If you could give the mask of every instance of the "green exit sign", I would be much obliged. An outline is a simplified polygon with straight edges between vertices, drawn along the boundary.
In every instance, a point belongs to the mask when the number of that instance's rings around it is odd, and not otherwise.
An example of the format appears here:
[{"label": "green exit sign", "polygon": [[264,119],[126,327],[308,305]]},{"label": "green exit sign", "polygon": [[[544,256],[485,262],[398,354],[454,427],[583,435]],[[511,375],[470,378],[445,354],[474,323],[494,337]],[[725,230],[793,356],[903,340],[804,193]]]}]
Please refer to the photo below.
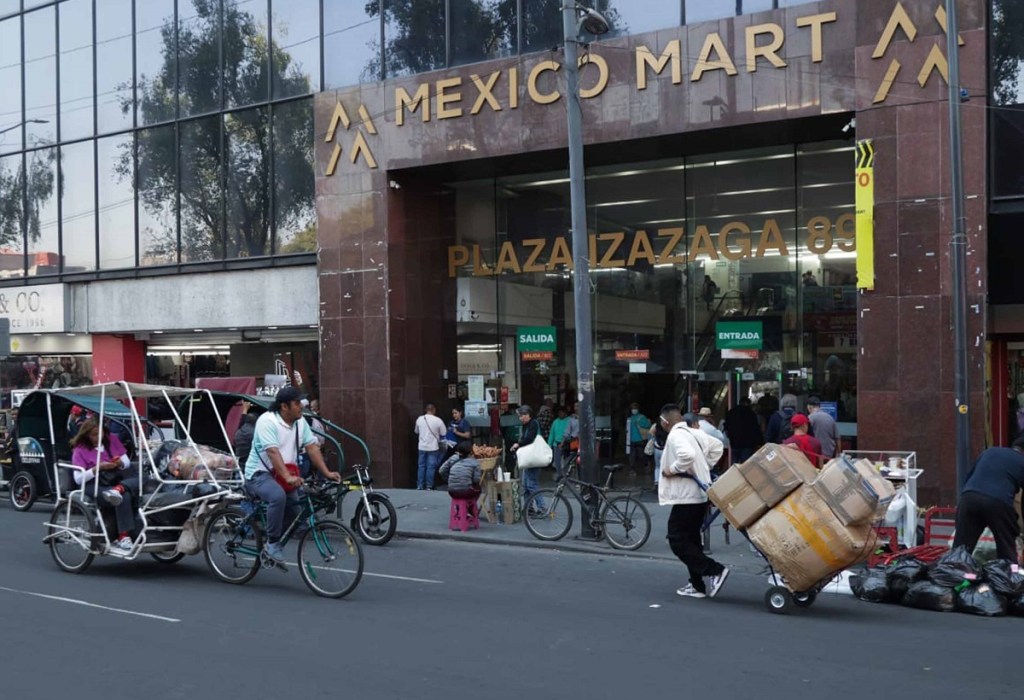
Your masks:
[{"label": "green exit sign", "polygon": [[541,327],[517,327],[517,341],[519,352],[549,351],[553,352],[557,350],[555,326],[543,326]]},{"label": "green exit sign", "polygon": [[759,321],[718,321],[716,325],[716,348],[720,350],[732,349],[739,350],[760,350],[763,346],[763,323]]}]

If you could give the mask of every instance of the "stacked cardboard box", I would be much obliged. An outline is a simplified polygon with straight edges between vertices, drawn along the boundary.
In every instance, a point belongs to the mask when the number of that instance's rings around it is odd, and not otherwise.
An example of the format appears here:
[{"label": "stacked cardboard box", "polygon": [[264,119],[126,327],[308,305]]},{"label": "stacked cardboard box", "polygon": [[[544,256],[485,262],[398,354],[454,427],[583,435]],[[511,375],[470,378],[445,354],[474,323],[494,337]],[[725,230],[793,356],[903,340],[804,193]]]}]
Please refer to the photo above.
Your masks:
[{"label": "stacked cardboard box", "polygon": [[709,497],[720,509],[733,526],[741,530],[750,526],[801,484],[814,482],[818,475],[818,471],[799,450],[767,443],[742,465],[734,466],[715,482],[709,491]]}]

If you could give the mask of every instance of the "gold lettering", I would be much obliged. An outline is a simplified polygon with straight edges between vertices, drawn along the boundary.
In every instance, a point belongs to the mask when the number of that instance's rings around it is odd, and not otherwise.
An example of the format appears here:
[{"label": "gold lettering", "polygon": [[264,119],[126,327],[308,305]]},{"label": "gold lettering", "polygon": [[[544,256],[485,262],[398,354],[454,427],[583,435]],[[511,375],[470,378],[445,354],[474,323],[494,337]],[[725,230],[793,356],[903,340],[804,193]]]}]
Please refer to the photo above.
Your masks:
[{"label": "gold lettering", "polygon": [[456,277],[458,268],[469,262],[469,249],[465,246],[456,245],[448,247],[448,274],[450,278]]},{"label": "gold lettering", "polygon": [[832,239],[831,230],[832,224],[830,218],[823,216],[814,216],[807,224],[807,228],[808,232],[806,241],[806,245],[810,253],[817,255],[825,254],[832,248]]},{"label": "gold lettering", "polygon": [[423,83],[416,90],[415,94],[411,97],[404,87],[396,87],[395,92],[396,125],[401,127],[404,123],[405,117],[405,108],[411,113],[422,107],[422,122],[430,122],[429,84]]},{"label": "gold lettering", "polygon": [[517,66],[509,69],[509,105],[510,109],[517,109],[519,102],[519,75]]},{"label": "gold lettering", "polygon": [[706,225],[699,225],[696,229],[691,245],[689,253],[689,257],[692,261],[698,256],[702,254],[706,255],[714,260],[718,260],[719,257]]},{"label": "gold lettering", "polygon": [[656,258],[650,240],[646,231],[642,230],[638,230],[634,236],[630,252],[625,265],[631,267],[635,265],[638,259],[646,259],[651,266],[655,264]]},{"label": "gold lettering", "polygon": [[472,247],[473,259],[473,276],[492,276],[495,274],[494,270],[487,265],[482,259],[481,250],[479,245],[475,245]]},{"label": "gold lettering", "polygon": [[495,274],[500,275],[507,269],[518,274],[522,272],[515,250],[511,242],[507,241],[502,244],[495,267]]},{"label": "gold lettering", "polygon": [[349,129],[351,123],[347,112],[339,100],[336,104],[326,135],[325,142],[331,142],[334,138],[337,127],[340,123],[346,130]]},{"label": "gold lettering", "polygon": [[672,227],[674,228],[660,229],[657,234],[658,237],[667,237],[669,239],[657,259],[656,264],[681,264],[685,263],[685,257],[674,253],[674,252],[685,234],[685,229],[681,227]]},{"label": "gold lettering", "polygon": [[595,266],[597,261],[597,236],[594,234],[589,234],[588,239],[588,261],[591,267]]},{"label": "gold lettering", "polygon": [[556,237],[554,241],[552,253],[546,266],[546,270],[550,271],[555,269],[555,266],[559,264],[563,265],[569,270],[574,269],[574,264],[570,250],[565,237]]},{"label": "gold lettering", "polygon": [[766,219],[756,254],[756,257],[764,257],[768,248],[776,248],[782,256],[788,256],[789,252],[781,231],[775,219]]},{"label": "gold lettering", "polygon": [[[718,239],[719,249],[722,256],[730,260],[739,260],[750,256],[751,252],[751,242],[750,235],[751,231],[748,225],[741,221],[736,221],[725,224],[719,233]],[[735,232],[745,235],[739,239],[740,249],[737,251],[730,248],[729,235]]]},{"label": "gold lettering", "polygon": [[[812,35],[812,62],[821,62],[823,59],[823,48],[822,33],[823,25],[827,23],[832,23],[837,21],[837,12],[830,12],[798,18],[796,22],[797,27],[811,27]],[[902,11],[902,6],[898,6]]]},{"label": "gold lettering", "polygon": [[485,101],[494,112],[501,111],[502,107],[498,101],[493,95],[492,91],[501,73],[500,71],[493,71],[486,82],[482,81],[479,75],[475,74],[471,75],[471,79],[478,90],[478,96],[472,108],[470,113],[474,115],[480,112]]},{"label": "gold lettering", "polygon": [[[706,37],[691,78],[692,83],[699,81],[705,72],[713,70],[725,70],[727,74],[735,76],[738,72],[719,33],[713,32]],[[711,60],[712,51],[718,58]]]},{"label": "gold lettering", "polygon": [[650,49],[643,45],[636,47],[636,82],[638,91],[647,88],[647,74],[646,69],[649,67],[653,69],[655,74],[660,75],[671,60],[672,68],[672,84],[679,84],[682,80],[681,54],[680,41],[676,39],[669,42],[660,56],[656,59]]},{"label": "gold lettering", "polygon": [[[753,25],[746,28],[746,59],[747,69],[750,73],[757,71],[756,59],[760,56],[766,58],[775,68],[782,68],[787,65],[785,61],[778,57],[777,52],[784,46],[785,35],[782,27],[774,23],[767,23],[758,25]],[[757,37],[762,34],[769,34],[773,37],[770,43],[759,46],[757,42]]]},{"label": "gold lettering", "polygon": [[948,83],[948,64],[947,59],[938,45],[933,45],[918,76],[918,82],[921,87],[925,87],[928,79],[933,71],[937,69],[944,80]]},{"label": "gold lettering", "polygon": [[370,169],[376,169],[377,165],[376,161],[364,137],[362,132],[357,130],[352,149],[350,153],[350,161],[353,165],[361,154]]},{"label": "gold lettering", "polygon": [[529,95],[534,102],[538,104],[549,104],[555,102],[560,98],[560,94],[557,89],[550,93],[540,93],[537,87],[537,82],[540,75],[546,71],[557,72],[560,68],[560,64],[551,60],[538,62],[531,70],[528,77],[527,86],[527,90]]},{"label": "gold lettering", "polygon": [[622,244],[625,236],[623,232],[613,232],[598,235],[598,239],[602,241],[611,241],[612,245],[608,248],[597,265],[600,268],[621,266],[625,266],[625,260],[612,258]]},{"label": "gold lettering", "polygon": [[591,53],[587,53],[579,58],[578,62],[581,69],[584,65],[592,64],[598,67],[598,80],[594,87],[586,89],[580,87],[580,97],[586,99],[592,98],[601,94],[607,86],[609,79],[609,69],[607,61],[601,56]]},{"label": "gold lettering", "polygon": [[534,247],[533,251],[528,257],[522,269],[524,273],[544,272],[545,268],[544,264],[536,262],[546,247],[546,240],[542,238],[537,239],[529,239],[523,240],[523,245],[529,247]]},{"label": "gold lettering", "polygon": [[459,102],[462,98],[461,91],[450,93],[445,93],[448,89],[460,86],[462,82],[462,77],[454,77],[436,81],[436,101],[437,105],[436,114],[438,119],[443,119],[454,118],[462,116],[463,111],[461,107],[457,107],[449,108],[448,105],[454,102]]},{"label": "gold lettering", "polygon": [[838,239],[838,249],[848,252],[856,251],[856,216],[852,213],[846,213],[839,216],[836,221],[835,228],[835,238]]}]

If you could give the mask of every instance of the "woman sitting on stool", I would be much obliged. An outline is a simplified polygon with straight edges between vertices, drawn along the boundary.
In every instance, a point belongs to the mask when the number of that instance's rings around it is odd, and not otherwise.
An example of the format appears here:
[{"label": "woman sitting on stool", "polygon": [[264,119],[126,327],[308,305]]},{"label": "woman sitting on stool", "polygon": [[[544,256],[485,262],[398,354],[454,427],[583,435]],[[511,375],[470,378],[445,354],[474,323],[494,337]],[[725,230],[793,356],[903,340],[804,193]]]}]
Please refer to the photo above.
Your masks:
[{"label": "woman sitting on stool", "polygon": [[479,463],[472,455],[472,441],[464,440],[457,444],[455,453],[444,462],[440,468],[440,477],[447,480],[449,496],[453,499],[474,499],[480,496],[481,491],[480,484],[482,472]]}]

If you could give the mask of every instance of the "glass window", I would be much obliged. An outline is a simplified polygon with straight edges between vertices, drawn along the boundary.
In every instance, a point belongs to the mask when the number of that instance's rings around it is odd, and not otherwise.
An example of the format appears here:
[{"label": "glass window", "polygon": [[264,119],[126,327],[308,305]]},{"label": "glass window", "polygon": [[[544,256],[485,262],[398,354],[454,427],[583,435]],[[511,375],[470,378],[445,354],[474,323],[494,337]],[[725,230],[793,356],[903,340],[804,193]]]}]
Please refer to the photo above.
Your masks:
[{"label": "glass window", "polygon": [[626,2],[611,0],[604,0],[594,3],[594,7],[600,11],[609,22],[610,31],[601,38],[608,38],[630,34],[638,34],[681,25],[682,0],[630,0]]},{"label": "glass window", "polygon": [[270,202],[269,165],[270,125],[268,107],[225,114],[224,120],[227,173],[227,258],[261,256],[270,254]]},{"label": "glass window", "polygon": [[57,198],[57,148],[46,148],[26,153],[26,161],[28,176],[27,192],[28,260],[28,275],[54,274],[59,272],[59,256],[58,233],[59,228]]},{"label": "glass window", "polygon": [[286,2],[276,2],[273,6],[273,98],[281,98],[308,94],[320,91],[320,33],[319,0],[290,0]]},{"label": "glass window", "polygon": [[364,3],[325,2],[324,7],[324,47],[325,87],[331,89],[379,80],[381,71],[380,40],[381,21],[376,3],[368,9]]},{"label": "glass window", "polygon": [[86,141],[61,147],[62,256],[63,255],[63,272],[92,271],[96,266],[96,230],[93,141]]},{"label": "glass window", "polygon": [[[202,0],[180,0],[178,4],[178,60],[180,113],[183,117],[218,110],[221,104],[220,35],[219,4]],[[232,6],[231,16],[236,22],[238,13],[233,3],[228,3]]]},{"label": "glass window", "polygon": [[484,0],[449,0],[450,61],[451,65],[459,65],[512,55],[516,51],[517,31],[517,21],[514,5],[508,3],[495,5]]},{"label": "glass window", "polygon": [[685,13],[684,18],[687,25],[736,15],[736,4],[731,0],[685,0]]},{"label": "glass window", "polygon": [[221,153],[221,118],[215,116],[184,122],[180,124],[180,202],[181,262],[192,262],[222,259],[224,255],[222,162]]},{"label": "glass window", "polygon": [[3,16],[17,12],[20,8],[20,0],[0,0],[0,16]]},{"label": "glass window", "polygon": [[132,50],[132,0],[105,0],[96,4],[96,59],[98,132],[105,133],[130,128],[133,123],[133,69],[131,60]]},{"label": "glass window", "polygon": [[92,135],[94,123],[93,114],[93,55],[92,0],[71,0],[58,6],[60,31],[60,98],[61,140],[66,141]]},{"label": "glass window", "polygon": [[266,101],[269,95],[269,80],[267,3],[263,0],[224,0],[223,51],[224,60],[223,77],[225,96],[225,106],[231,108]]},{"label": "glass window", "polygon": [[[97,139],[98,199],[100,269],[135,267],[135,201],[132,184],[134,175],[133,140],[131,133]],[[140,203],[140,208],[144,207],[145,203]],[[173,142],[173,130],[170,136]]]},{"label": "glass window", "polygon": [[56,29],[54,8],[50,7],[24,15],[25,58],[24,77],[26,142],[28,147],[38,144],[54,143],[56,139],[56,103]]},{"label": "glass window", "polygon": [[21,33],[19,18],[13,18],[0,22],[0,92],[3,96],[3,100],[0,104],[0,154],[18,150],[22,147],[22,135],[20,126],[22,121],[21,106]]},{"label": "glass window", "polygon": [[445,0],[419,0],[413,4],[405,0],[384,0],[386,77],[415,74],[444,67],[446,55],[445,46]]},{"label": "glass window", "polygon": [[176,113],[176,57],[174,11],[174,0],[136,0],[136,81],[138,93],[138,122],[139,126],[172,120]]},{"label": "glass window", "polygon": [[176,184],[177,151],[174,125],[169,125],[137,131],[137,199],[139,248],[139,264],[143,266],[170,264],[178,262],[178,226]]},{"label": "glass window", "polygon": [[1024,197],[1024,166],[1019,155],[1024,144],[1024,4],[1011,0],[992,0],[990,49],[991,55],[991,103],[997,107],[991,110],[992,193],[993,197]]},{"label": "glass window", "polygon": [[0,157],[0,278],[19,277],[24,274],[23,237],[24,216],[23,211],[23,196],[24,174],[22,153]]},{"label": "glass window", "polygon": [[564,36],[561,13],[557,10],[561,3],[553,3],[548,0],[521,0],[522,6],[520,21],[520,29],[522,36],[521,52],[526,53],[545,50],[564,43]]},{"label": "glass window", "polygon": [[313,161],[313,112],[311,98],[274,107],[274,183],[276,240],[275,250],[280,253],[314,252],[317,248],[314,172]]}]

